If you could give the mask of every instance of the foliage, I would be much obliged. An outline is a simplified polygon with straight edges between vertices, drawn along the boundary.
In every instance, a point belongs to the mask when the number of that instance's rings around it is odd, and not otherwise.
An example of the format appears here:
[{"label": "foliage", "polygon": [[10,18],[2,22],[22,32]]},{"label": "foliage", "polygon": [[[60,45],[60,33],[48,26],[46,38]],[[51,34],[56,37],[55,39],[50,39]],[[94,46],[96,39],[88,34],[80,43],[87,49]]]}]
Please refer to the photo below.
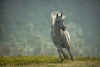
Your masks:
[{"label": "foliage", "polygon": [[[98,16],[100,11],[98,6],[100,5],[99,2],[100,4],[99,0],[95,0],[91,1],[90,0],[86,1],[76,0],[78,1],[68,0],[29,0],[31,1],[27,0],[0,0],[0,42],[3,42],[1,43],[0,44],[0,55],[2,55],[2,54],[7,56],[10,55],[46,55],[57,55],[57,50],[52,41],[51,42],[50,34],[52,21],[51,20],[50,15],[52,11],[59,11],[66,15],[66,19],[64,21],[65,25],[67,28],[71,36],[71,49],[74,54],[74,56],[95,56],[99,57],[100,55],[100,34],[99,28],[100,23],[99,22],[100,20]],[[8,50],[3,50],[6,49]],[[15,52],[16,50],[16,54]],[[58,4],[55,4],[56,3]],[[1,48],[2,47],[4,48]]]}]

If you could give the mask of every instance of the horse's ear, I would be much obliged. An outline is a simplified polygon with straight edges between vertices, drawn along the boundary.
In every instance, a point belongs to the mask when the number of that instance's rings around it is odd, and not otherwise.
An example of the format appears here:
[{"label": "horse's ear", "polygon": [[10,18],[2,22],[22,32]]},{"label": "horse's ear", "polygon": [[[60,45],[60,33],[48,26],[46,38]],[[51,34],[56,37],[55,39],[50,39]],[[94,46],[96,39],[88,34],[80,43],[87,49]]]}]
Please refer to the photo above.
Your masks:
[{"label": "horse's ear", "polygon": [[56,16],[57,18],[58,16],[58,12]]},{"label": "horse's ear", "polygon": [[63,13],[61,13],[61,18],[63,15]]}]

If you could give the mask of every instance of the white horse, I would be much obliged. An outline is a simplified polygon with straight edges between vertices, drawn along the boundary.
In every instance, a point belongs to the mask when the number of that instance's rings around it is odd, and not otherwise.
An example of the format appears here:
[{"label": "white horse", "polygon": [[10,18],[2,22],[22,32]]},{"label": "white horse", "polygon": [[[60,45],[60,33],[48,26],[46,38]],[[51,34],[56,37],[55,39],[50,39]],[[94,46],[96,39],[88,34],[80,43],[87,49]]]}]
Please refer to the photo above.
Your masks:
[{"label": "white horse", "polygon": [[51,37],[53,41],[53,42],[55,45],[57,47],[60,59],[60,61],[64,61],[63,60],[68,58],[64,52],[63,52],[62,48],[66,48],[68,51],[71,59],[74,60],[72,54],[70,50],[70,45],[69,47],[70,41],[70,36],[67,30],[66,29],[65,25],[64,27],[64,22],[63,22],[65,17],[66,16],[59,12],[53,12],[52,14],[51,12],[52,23],[53,21],[52,26]]}]

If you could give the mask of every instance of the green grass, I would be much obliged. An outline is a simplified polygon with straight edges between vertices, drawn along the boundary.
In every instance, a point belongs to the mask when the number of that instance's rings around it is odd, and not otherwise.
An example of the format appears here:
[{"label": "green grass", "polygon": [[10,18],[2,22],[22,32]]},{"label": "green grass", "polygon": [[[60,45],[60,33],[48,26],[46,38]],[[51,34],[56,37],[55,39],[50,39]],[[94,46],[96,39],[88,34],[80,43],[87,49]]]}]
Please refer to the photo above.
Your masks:
[{"label": "green grass", "polygon": [[2,66],[3,67],[3,66],[6,67],[14,67],[18,66],[21,67],[21,66],[28,67],[33,67],[33,66],[37,67],[35,66],[39,67],[43,66],[44,67],[56,67],[58,64],[58,67],[63,67],[60,65],[67,66],[72,66],[81,67],[82,65],[85,66],[85,65],[91,67],[92,65],[92,67],[96,66],[94,67],[98,66],[96,67],[100,66],[100,58],[92,57],[77,57],[76,56],[75,61],[71,61],[70,58],[67,60],[62,61],[64,62],[59,62],[59,58],[55,56],[18,56],[14,57],[8,56],[10,57],[0,57],[0,67]]}]

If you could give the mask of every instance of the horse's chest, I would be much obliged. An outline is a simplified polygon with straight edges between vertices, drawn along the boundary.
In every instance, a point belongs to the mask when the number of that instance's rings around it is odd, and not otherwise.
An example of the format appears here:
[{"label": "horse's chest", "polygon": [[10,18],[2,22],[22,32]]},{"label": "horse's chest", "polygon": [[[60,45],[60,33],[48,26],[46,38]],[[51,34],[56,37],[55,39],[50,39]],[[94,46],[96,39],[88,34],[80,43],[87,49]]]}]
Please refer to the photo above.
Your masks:
[{"label": "horse's chest", "polygon": [[66,44],[67,42],[65,41],[67,41],[66,37],[64,33],[56,34],[54,30],[52,30],[51,35],[53,41],[56,46],[58,45],[62,45],[62,46]]},{"label": "horse's chest", "polygon": [[53,35],[53,37],[52,37],[55,44],[55,45],[62,44],[62,40],[60,36],[58,35]]}]

